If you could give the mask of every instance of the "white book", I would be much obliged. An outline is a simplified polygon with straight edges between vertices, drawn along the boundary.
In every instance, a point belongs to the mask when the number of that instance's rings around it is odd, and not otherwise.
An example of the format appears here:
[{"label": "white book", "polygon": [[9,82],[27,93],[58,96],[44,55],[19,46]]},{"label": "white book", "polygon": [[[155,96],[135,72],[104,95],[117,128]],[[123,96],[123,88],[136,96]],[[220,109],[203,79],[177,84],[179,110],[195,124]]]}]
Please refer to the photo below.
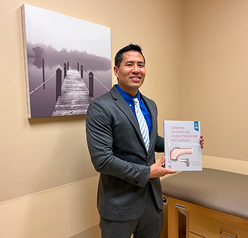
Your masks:
[{"label": "white book", "polygon": [[200,139],[201,132],[200,131],[200,121],[172,121],[164,120],[164,144],[166,161],[165,162],[165,168],[170,169],[177,171],[202,171],[202,157]]}]

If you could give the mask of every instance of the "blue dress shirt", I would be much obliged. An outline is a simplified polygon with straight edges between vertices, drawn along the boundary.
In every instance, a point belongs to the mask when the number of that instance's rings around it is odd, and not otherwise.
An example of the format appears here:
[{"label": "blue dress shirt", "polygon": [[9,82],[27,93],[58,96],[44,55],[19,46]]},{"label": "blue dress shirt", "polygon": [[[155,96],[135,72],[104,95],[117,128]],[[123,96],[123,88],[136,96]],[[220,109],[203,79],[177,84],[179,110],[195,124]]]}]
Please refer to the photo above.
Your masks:
[{"label": "blue dress shirt", "polygon": [[[149,130],[149,134],[151,133],[152,127],[152,122],[150,113],[144,103],[141,97],[140,98],[140,93],[138,90],[138,93],[135,98],[138,98],[140,105],[141,110],[144,116],[147,123],[147,125]],[[127,93],[125,91],[121,89],[119,85],[117,85],[117,89],[126,102],[129,106],[133,112],[135,116],[136,120],[137,120],[134,103],[133,101],[134,97]]]}]

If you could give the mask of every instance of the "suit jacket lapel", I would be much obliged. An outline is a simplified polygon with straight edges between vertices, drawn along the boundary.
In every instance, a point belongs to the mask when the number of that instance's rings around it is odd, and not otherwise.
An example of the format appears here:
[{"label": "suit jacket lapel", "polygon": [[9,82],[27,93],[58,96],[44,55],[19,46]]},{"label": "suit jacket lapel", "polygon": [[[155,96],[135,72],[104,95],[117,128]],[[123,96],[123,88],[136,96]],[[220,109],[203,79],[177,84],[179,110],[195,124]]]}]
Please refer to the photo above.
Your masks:
[{"label": "suit jacket lapel", "polygon": [[118,91],[115,86],[111,89],[111,93],[113,98],[114,99],[117,106],[126,116],[127,118],[133,126],[140,138],[143,144],[143,145],[145,149],[145,145],[143,139],[143,138],[140,131],[139,125],[135,117],[133,112]]}]

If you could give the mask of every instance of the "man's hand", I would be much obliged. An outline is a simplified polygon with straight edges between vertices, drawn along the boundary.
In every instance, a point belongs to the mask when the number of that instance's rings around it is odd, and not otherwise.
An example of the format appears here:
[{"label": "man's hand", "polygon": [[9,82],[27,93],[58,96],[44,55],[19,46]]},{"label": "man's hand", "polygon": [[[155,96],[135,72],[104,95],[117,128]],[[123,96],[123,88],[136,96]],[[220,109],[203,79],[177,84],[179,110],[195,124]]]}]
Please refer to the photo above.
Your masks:
[{"label": "man's hand", "polygon": [[165,157],[163,157],[159,162],[155,163],[154,164],[150,166],[150,174],[149,178],[152,178],[161,177],[167,174],[172,174],[176,173],[176,171],[167,169],[164,168],[163,165],[165,161]]},{"label": "man's hand", "polygon": [[201,148],[202,150],[204,146],[204,142],[203,135],[200,135],[200,140]]}]

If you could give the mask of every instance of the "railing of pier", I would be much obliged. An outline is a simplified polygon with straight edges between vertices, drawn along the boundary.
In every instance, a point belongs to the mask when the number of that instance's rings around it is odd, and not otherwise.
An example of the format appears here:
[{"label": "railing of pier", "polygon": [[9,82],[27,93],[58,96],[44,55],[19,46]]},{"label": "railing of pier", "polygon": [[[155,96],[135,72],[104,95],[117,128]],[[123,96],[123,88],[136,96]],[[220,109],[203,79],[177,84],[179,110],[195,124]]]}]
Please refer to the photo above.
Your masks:
[{"label": "railing of pier", "polygon": [[[104,88],[108,91],[111,89],[109,89],[96,77],[92,71],[91,71],[88,73],[89,77],[89,95],[90,97],[94,97],[94,83],[95,85],[94,80],[95,80]],[[83,69],[83,65],[81,65],[80,68],[80,73],[82,80],[84,77],[84,72],[86,73],[88,72]],[[78,70],[79,72],[79,64],[77,68]]]},{"label": "railing of pier", "polygon": [[30,96],[32,94],[42,86],[43,86],[44,89],[44,85],[55,75],[55,73],[47,79],[41,84],[29,93]]}]

